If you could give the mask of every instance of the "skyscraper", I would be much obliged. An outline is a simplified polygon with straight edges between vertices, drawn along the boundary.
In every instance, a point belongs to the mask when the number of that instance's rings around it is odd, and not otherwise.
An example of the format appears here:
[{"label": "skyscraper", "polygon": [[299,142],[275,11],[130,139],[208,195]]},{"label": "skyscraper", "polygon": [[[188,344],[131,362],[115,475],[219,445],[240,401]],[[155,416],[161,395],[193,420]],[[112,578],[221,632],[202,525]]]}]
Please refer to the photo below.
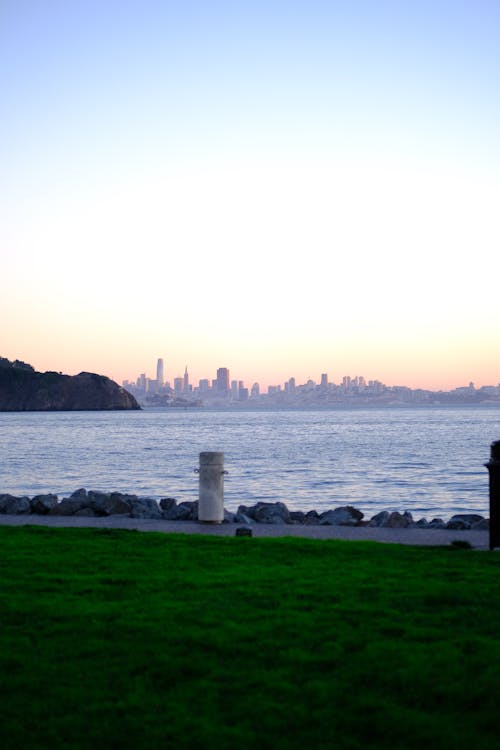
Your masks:
[{"label": "skyscraper", "polygon": [[164,362],[162,358],[159,358],[157,362],[157,385],[160,390],[163,387],[164,383]]},{"label": "skyscraper", "polygon": [[189,377],[187,368],[187,364],[185,367],[185,371],[183,381],[183,387],[184,393],[188,393],[189,391]]},{"label": "skyscraper", "polygon": [[229,370],[226,368],[218,368],[217,373],[217,381],[216,379],[217,387],[217,392],[221,394],[228,394],[230,387],[230,381]]}]

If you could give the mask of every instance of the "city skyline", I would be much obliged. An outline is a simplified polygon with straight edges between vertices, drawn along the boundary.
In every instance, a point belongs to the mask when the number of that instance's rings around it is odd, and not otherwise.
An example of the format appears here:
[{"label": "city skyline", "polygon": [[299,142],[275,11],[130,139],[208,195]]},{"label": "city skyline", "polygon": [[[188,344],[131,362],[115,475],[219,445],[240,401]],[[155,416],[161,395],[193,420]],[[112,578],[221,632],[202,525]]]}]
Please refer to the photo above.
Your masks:
[{"label": "city skyline", "polygon": [[120,382],[166,351],[181,378],[187,361],[196,380],[225,363],[243,380],[267,385],[282,382],[292,373],[303,382],[316,373],[374,373],[380,381],[438,390],[474,383],[488,385],[500,379],[500,318],[498,311],[500,168],[500,43],[500,5],[480,0],[473,4],[439,0],[408,3],[360,1],[354,4],[313,0],[306,4],[260,0],[247,4],[145,0],[141,4],[79,0],[69,3],[22,3],[6,0],[0,7],[0,84],[2,88],[0,143],[1,350],[6,358],[26,360],[39,370],[100,372]]},{"label": "city skyline", "polygon": [[[292,374],[282,380],[271,383],[262,382],[262,380],[247,381],[231,373],[231,369],[226,367],[217,367],[212,377],[193,378],[189,373],[186,363],[183,375],[165,375],[164,358],[158,358],[156,369],[156,378],[150,378],[145,371],[135,378],[127,378],[120,382],[125,387],[136,388],[144,393],[154,393],[168,388],[178,396],[195,393],[200,394],[211,392],[221,395],[238,395],[239,390],[243,388],[250,395],[257,386],[256,396],[268,393],[276,393],[306,386],[317,386],[321,388],[342,387],[348,390],[352,388],[360,389],[386,387],[401,387],[419,391],[420,387],[413,387],[406,383],[387,383],[377,378],[365,378],[363,374],[351,375],[344,374],[336,379],[330,377],[329,373],[323,372],[302,381]],[[456,390],[474,390],[484,388],[500,389],[500,377],[495,382],[478,384],[471,381],[450,388],[436,389],[420,389],[434,392],[442,391],[449,392]],[[161,380],[158,376],[161,371]]]}]

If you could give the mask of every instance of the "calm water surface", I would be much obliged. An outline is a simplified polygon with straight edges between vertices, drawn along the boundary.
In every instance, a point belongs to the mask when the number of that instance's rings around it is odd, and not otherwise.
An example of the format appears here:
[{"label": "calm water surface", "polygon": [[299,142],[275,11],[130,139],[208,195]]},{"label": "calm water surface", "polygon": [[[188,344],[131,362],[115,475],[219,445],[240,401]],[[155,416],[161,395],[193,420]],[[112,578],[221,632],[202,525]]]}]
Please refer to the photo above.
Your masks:
[{"label": "calm water surface", "polygon": [[106,491],[114,490],[152,497],[175,496],[179,501],[197,499],[197,468],[199,451],[224,451],[226,465],[225,504],[228,509],[260,500],[285,502],[290,509],[325,509],[348,503],[356,506],[369,517],[380,510],[409,510],[417,516],[449,516],[458,512],[475,511],[488,514],[488,475],[484,466],[491,442],[500,439],[500,408],[440,408],[291,411],[220,411],[151,409],[137,412],[0,413],[0,491],[31,496],[52,491],[62,497],[81,487]]}]

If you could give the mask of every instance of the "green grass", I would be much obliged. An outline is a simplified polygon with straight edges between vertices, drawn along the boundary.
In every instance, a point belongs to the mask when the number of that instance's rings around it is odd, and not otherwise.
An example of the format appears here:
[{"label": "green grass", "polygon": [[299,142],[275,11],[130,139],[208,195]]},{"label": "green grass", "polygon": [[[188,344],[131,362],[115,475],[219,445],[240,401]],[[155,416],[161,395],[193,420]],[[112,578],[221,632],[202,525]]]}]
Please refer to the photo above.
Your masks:
[{"label": "green grass", "polygon": [[495,750],[499,747],[500,585],[500,555],[450,548],[417,548],[369,543],[283,539],[222,538],[103,530],[0,527],[0,744],[6,750],[130,748],[300,750],[370,748]]}]

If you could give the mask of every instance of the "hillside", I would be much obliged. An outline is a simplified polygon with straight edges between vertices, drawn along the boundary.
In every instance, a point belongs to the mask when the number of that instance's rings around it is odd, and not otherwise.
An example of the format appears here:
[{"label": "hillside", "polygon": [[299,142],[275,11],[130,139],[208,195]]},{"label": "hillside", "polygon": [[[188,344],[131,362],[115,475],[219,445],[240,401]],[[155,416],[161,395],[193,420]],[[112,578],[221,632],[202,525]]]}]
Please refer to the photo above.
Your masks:
[{"label": "hillside", "polygon": [[75,376],[71,376],[49,371],[44,373],[35,371],[33,367],[18,360],[12,362],[4,358],[0,358],[0,411],[111,410],[141,409],[135,398],[111,379],[94,373],[83,372]]}]

